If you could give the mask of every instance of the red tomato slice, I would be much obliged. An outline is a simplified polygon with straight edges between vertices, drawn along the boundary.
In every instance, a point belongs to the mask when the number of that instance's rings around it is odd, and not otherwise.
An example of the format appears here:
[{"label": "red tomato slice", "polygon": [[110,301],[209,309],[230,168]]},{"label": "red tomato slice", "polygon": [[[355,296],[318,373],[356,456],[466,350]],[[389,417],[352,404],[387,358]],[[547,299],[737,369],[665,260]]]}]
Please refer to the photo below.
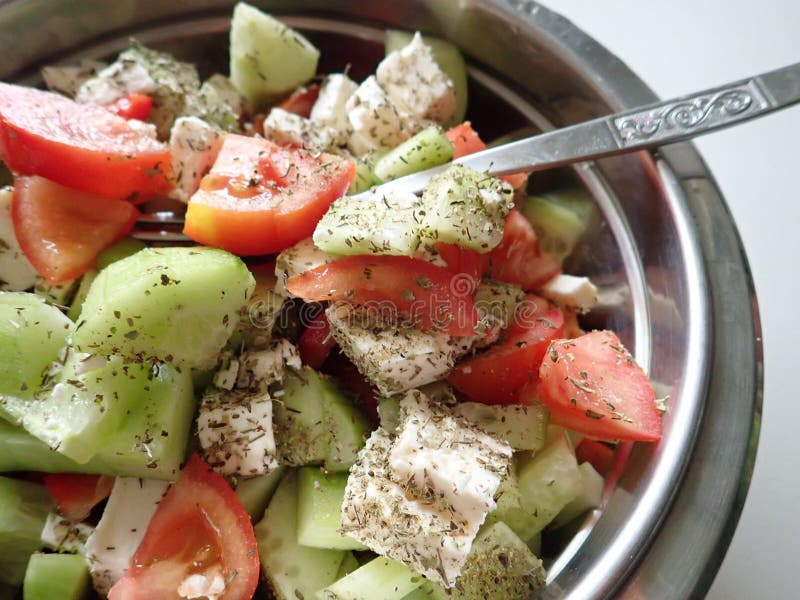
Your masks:
[{"label": "red tomato slice", "polygon": [[224,600],[248,600],[252,598],[257,587],[260,567],[255,536],[250,519],[235,493],[222,476],[212,470],[198,455],[194,454],[183,469],[177,482],[171,486],[159,505],[149,524],[144,537],[133,557],[131,569],[112,587],[108,596],[110,600],[183,600],[186,596],[178,595],[178,587],[190,575],[199,574],[211,579],[217,574],[225,583],[225,591],[220,597]]},{"label": "red tomato slice", "polygon": [[477,325],[477,314],[471,296],[460,289],[458,280],[447,270],[423,261],[401,256],[350,256],[305,272],[288,280],[286,286],[289,292],[308,301],[342,300],[356,305],[373,306],[384,314],[386,309],[390,309],[400,317],[410,317],[421,329],[444,331],[453,336],[472,336]]},{"label": "red tomato slice", "polygon": [[320,89],[320,85],[314,84],[307,87],[299,87],[289,96],[277,105],[277,107],[301,116],[305,118],[309,117],[312,109],[318,98]]},{"label": "red tomato slice", "polygon": [[[661,419],[655,403],[655,396],[649,380],[614,333],[609,331],[594,331],[577,338],[552,342],[539,371],[538,397],[550,410],[551,422],[591,437],[606,440],[655,441],[661,438]],[[523,395],[536,394],[537,390],[533,384],[523,391]]]},{"label": "red tomato slice", "polygon": [[517,315],[507,331],[504,340],[484,351],[458,363],[448,377],[448,381],[458,390],[471,400],[488,404],[531,403],[530,399],[520,400],[520,391],[527,383],[536,379],[539,366],[550,341],[563,335],[564,316],[560,309],[546,300],[529,294],[518,308]]},{"label": "red tomato slice", "polygon": [[20,175],[39,175],[71,188],[106,198],[123,199],[141,199],[170,189],[170,156],[167,146],[136,130],[124,119],[99,106],[79,104],[61,95],[25,87],[0,83],[0,156],[12,171]]},{"label": "red tomato slice", "polygon": [[11,213],[15,234],[25,255],[37,271],[49,282],[56,283],[80,276],[93,265],[98,254],[106,248],[127,235],[132,228],[139,214],[131,203],[120,200],[111,200],[64,187],[41,177],[18,177],[15,182]]},{"label": "red tomato slice", "polygon": [[228,134],[218,157],[209,174],[201,180],[200,188],[191,198],[187,209],[184,233],[199,243],[224,249],[239,255],[255,255],[276,253],[310,236],[316,225],[333,201],[345,194],[355,174],[355,163],[330,154],[315,154],[303,149],[282,147],[268,140]]},{"label": "red tomato slice", "polygon": [[319,369],[336,346],[336,341],[331,334],[330,325],[324,311],[309,322],[307,326],[299,337],[297,346],[302,362],[307,365],[315,369]]},{"label": "red tomato slice", "polygon": [[119,99],[105,108],[125,119],[134,119],[146,122],[150,115],[153,104],[153,98],[145,94],[131,93]]},{"label": "red tomato slice", "polygon": [[[449,141],[453,144],[454,150],[453,159],[481,151],[486,149],[487,145],[483,142],[477,133],[472,127],[470,121],[465,122],[451,128],[445,134]],[[514,189],[518,189],[522,187],[526,184],[528,177],[528,173],[515,173],[499,177],[511,184]]]},{"label": "red tomato slice", "polygon": [[488,272],[491,277],[500,281],[516,284],[528,291],[535,290],[561,272],[560,264],[550,256],[541,252],[535,231],[529,221],[516,209],[512,209],[506,219],[502,241],[490,254]]},{"label": "red tomato slice", "polygon": [[109,496],[114,483],[114,477],[96,475],[74,474],[69,473],[63,474],[45,474],[42,481],[58,507],[61,514],[69,520],[80,521],[86,518],[90,513],[93,507]]},{"label": "red tomato slice", "polygon": [[614,457],[614,450],[604,443],[586,438],[583,438],[575,448],[576,456],[578,463],[589,462],[596,471],[601,475],[605,476],[609,471],[613,463]]},{"label": "red tomato slice", "polygon": [[488,255],[478,253],[469,249],[442,242],[435,242],[434,245],[436,251],[447,265],[447,270],[454,274],[465,275],[469,277],[474,281],[476,288],[479,284],[482,276],[488,266],[489,260]]}]

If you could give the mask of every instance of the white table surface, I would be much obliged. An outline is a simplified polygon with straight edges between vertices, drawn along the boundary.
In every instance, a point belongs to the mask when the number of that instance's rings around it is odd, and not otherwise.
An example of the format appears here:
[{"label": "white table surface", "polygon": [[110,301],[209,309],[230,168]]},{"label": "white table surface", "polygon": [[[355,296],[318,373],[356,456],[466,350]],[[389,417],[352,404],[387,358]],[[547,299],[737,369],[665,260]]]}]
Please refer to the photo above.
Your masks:
[{"label": "white table surface", "polygon": [[[765,364],[764,412],[755,470],[745,507],[732,544],[707,598],[713,599],[800,598],[798,575],[800,568],[800,461],[795,440],[800,414],[797,382],[800,366],[792,341],[800,331],[792,309],[800,294],[800,200],[796,182],[800,167],[800,105],[754,122],[699,139],[696,143],[723,192],[743,238],[755,280],[763,329]],[[621,58],[663,99],[800,61],[800,0],[588,0],[543,0],[546,5],[563,14]]]}]

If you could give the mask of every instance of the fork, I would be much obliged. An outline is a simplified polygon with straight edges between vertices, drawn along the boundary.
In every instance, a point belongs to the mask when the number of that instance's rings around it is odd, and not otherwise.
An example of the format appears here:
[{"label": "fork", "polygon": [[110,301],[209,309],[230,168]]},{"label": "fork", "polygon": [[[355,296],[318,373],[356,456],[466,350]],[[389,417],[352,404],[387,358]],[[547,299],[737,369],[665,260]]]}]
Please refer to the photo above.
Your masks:
[{"label": "fork", "polygon": [[[419,193],[430,179],[453,164],[460,164],[493,175],[538,171],[584,161],[649,149],[682,141],[747,121],[800,102],[800,62],[792,65],[684,96],[639,107],[515,141],[456,159],[452,162],[381,184],[366,194],[390,189]],[[183,243],[190,242],[189,238],[176,229],[182,228],[183,216],[182,211],[162,210],[144,214],[138,221],[132,235],[141,240],[150,242]]]}]

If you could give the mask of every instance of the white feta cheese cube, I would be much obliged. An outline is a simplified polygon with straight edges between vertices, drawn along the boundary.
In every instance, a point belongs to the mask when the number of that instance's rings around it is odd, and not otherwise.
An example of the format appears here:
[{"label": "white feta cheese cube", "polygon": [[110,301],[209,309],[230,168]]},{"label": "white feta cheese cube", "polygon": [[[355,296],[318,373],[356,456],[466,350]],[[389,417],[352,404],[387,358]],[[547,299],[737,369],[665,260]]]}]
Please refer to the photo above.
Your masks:
[{"label": "white feta cheese cube", "polygon": [[327,76],[320,89],[318,97],[310,113],[310,118],[313,122],[330,127],[341,133],[348,134],[350,129],[346,106],[348,100],[359,86],[344,73],[335,73]]},{"label": "white feta cheese cube", "polygon": [[350,126],[352,132],[348,140],[348,148],[358,157],[374,150],[389,150],[410,137],[420,128],[419,124],[415,124],[400,113],[394,103],[387,95],[373,75],[364,80],[346,102],[346,109]]},{"label": "white feta cheese cube", "polygon": [[254,476],[267,474],[278,466],[272,419],[272,401],[267,391],[238,391],[226,392],[212,389],[203,396],[197,419],[198,436],[203,453],[210,466],[220,473],[227,475]]},{"label": "white feta cheese cube", "polygon": [[43,546],[51,550],[64,553],[86,554],[85,546],[88,538],[94,531],[94,527],[86,523],[67,519],[56,513],[48,513],[41,535],[41,539]]},{"label": "white feta cheese cube", "polygon": [[149,523],[168,487],[168,482],[156,480],[117,477],[102,516],[95,530],[86,542],[86,556],[95,588],[101,595],[106,596],[111,587],[120,579],[131,565],[131,559],[143,538]]},{"label": "white feta cheese cube", "polygon": [[361,373],[383,393],[387,395],[405,391],[440,379],[452,368],[456,360],[468,350],[469,344],[439,331],[424,332],[414,327],[397,325],[398,318],[392,305],[374,306],[363,309],[356,309],[344,302],[331,305],[326,311],[332,334],[342,350],[353,362]]},{"label": "white feta cheese cube", "polygon": [[75,95],[75,100],[80,103],[87,103],[103,105],[109,104],[128,94],[134,93],[151,94],[158,88],[157,82],[152,78],[146,67],[134,60],[118,60],[104,68],[93,77],[84,82],[78,89]]},{"label": "white feta cheese cube", "polygon": [[205,81],[201,87],[201,95],[204,88],[212,88],[215,92],[219,99],[230,107],[234,115],[238,118],[242,115],[245,109],[245,99],[238,91],[229,78],[221,74],[217,73],[211,76]]},{"label": "white feta cheese cube", "polygon": [[226,353],[221,359],[221,366],[215,373],[213,377],[212,382],[215,387],[229,391],[233,389],[237,381],[240,364],[238,359],[232,357],[230,353]]},{"label": "white feta cheese cube", "polygon": [[430,47],[422,41],[422,36],[417,32],[408,45],[389,54],[379,65],[376,71],[377,82],[383,87],[391,101],[402,111],[409,113],[419,120],[432,120],[440,124],[444,123],[454,115],[456,108],[456,100],[453,83],[435,61]]},{"label": "white feta cheese cube", "polygon": [[272,109],[263,123],[264,136],[279,144],[291,144],[303,147],[313,152],[325,152],[345,144],[347,140],[347,133],[339,131],[331,127],[320,124],[288,111],[277,107]]},{"label": "white feta cheese cube", "polygon": [[0,190],[0,290],[7,291],[24,291],[34,286],[38,279],[38,274],[23,253],[15,234],[11,217],[11,204],[14,190],[10,187],[5,187]]},{"label": "white feta cheese cube", "polygon": [[587,312],[597,304],[598,298],[598,290],[588,277],[559,274],[546,283],[540,290],[541,295],[555,302],[565,308],[573,309],[582,312]]},{"label": "white feta cheese cube", "polygon": [[302,366],[300,357],[297,348],[288,340],[282,338],[273,341],[267,350],[252,351],[242,354],[239,360],[239,370],[236,383],[236,387],[240,389],[251,389],[264,390],[272,383],[282,381],[284,371],[288,366],[299,370]]},{"label": "white feta cheese cube", "polygon": [[175,187],[169,196],[187,203],[189,198],[198,189],[201,179],[206,175],[213,165],[221,148],[223,140],[223,134],[200,118],[189,116],[178,117],[172,127],[170,134],[169,147],[171,155],[172,171],[175,181]]}]

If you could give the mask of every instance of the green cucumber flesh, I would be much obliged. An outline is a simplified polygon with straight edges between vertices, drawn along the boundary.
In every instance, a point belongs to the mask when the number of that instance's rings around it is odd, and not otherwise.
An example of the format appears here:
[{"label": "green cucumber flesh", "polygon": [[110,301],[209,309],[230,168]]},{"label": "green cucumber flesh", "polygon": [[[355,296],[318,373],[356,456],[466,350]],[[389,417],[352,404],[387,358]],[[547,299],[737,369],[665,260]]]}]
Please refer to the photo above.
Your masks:
[{"label": "green cucumber flesh", "polygon": [[281,481],[265,512],[263,519],[254,528],[263,571],[270,588],[278,600],[296,600],[300,598],[311,599],[320,590],[333,583],[337,577],[346,553],[342,551],[301,546],[297,540],[297,511],[298,489],[297,473],[291,470]]},{"label": "green cucumber flesh", "polygon": [[489,405],[471,402],[464,402],[456,406],[457,412],[483,430],[505,441],[516,450],[538,450],[545,446],[549,416],[547,408],[537,402],[532,405]]},{"label": "green cucumber flesh", "polygon": [[230,31],[230,74],[232,82],[243,96],[256,107],[289,93],[315,75],[320,52],[302,36],[279,21],[248,4],[241,2],[234,8]]},{"label": "green cucumber flesh", "polygon": [[571,254],[587,227],[595,209],[591,199],[581,190],[576,191],[571,188],[541,196],[529,196],[521,206],[522,212],[534,227],[541,250],[562,261]]},{"label": "green cucumber flesh", "polygon": [[346,552],[336,577],[336,580],[340,579],[348,575],[360,567],[358,560],[352,552]]},{"label": "green cucumber flesh", "polygon": [[283,476],[285,472],[285,467],[280,466],[268,474],[253,478],[239,480],[235,488],[236,494],[246,511],[253,521],[257,521],[261,519],[268,504]]},{"label": "green cucumber flesh", "polygon": [[23,587],[23,600],[82,600],[89,597],[91,586],[88,565],[84,556],[69,554],[42,554],[38,553],[31,556],[25,575]]},{"label": "green cucumber flesh", "polygon": [[377,557],[316,594],[317,600],[400,600],[421,585],[423,577],[411,570],[401,562],[383,557]]},{"label": "green cucumber flesh", "polygon": [[389,433],[393,433],[400,424],[401,420],[400,415],[400,398],[397,396],[379,397],[377,408],[381,427]]},{"label": "green cucumber flesh", "polygon": [[98,271],[94,269],[90,269],[83,274],[81,278],[76,292],[71,302],[67,315],[72,322],[77,322],[80,317],[85,299],[94,280],[98,276]]},{"label": "green cucumber flesh", "polygon": [[605,481],[603,477],[594,469],[590,463],[584,462],[577,467],[580,471],[582,484],[580,492],[573,500],[563,507],[551,524],[552,527],[557,528],[565,525],[584,514],[587,511],[598,507],[601,505]]},{"label": "green cucumber flesh", "polygon": [[354,464],[358,451],[365,445],[365,441],[371,430],[365,417],[354,405],[351,400],[338,389],[332,381],[325,379],[325,397],[326,429],[329,434],[328,448],[324,462],[325,469],[332,471],[347,471]]},{"label": "green cucumber flesh", "polygon": [[378,185],[380,181],[375,174],[375,167],[382,154],[376,151],[372,151],[358,158],[356,162],[356,171],[355,176],[348,190],[348,195],[354,195],[365,191],[374,185]]},{"label": "green cucumber flesh", "polygon": [[48,515],[56,507],[44,485],[0,476],[0,549],[0,582],[15,586],[20,585],[23,581],[29,557],[37,550],[41,548],[41,533]]},{"label": "green cucumber flesh", "polygon": [[146,247],[145,243],[137,239],[131,237],[127,237],[119,241],[102,251],[97,257],[95,266],[98,271],[103,269],[115,262],[133,255]]},{"label": "green cucumber flesh", "polygon": [[[440,67],[452,81],[456,98],[456,110],[450,121],[444,125],[451,126],[462,122],[466,116],[468,92],[466,64],[462,54],[456,46],[443,39],[425,35],[422,40],[431,48],[434,59]],[[413,33],[405,31],[393,30],[387,30],[386,35],[385,50],[387,54],[402,48],[412,41]]]},{"label": "green cucumber flesh", "polygon": [[273,418],[277,449],[280,463],[290,466],[300,466],[310,464],[322,464],[328,453],[329,436],[325,429],[325,410],[319,375],[309,368],[305,368],[296,373],[288,369],[284,376],[282,393],[273,399]]},{"label": "green cucumber flesh", "polygon": [[314,467],[302,467],[298,473],[298,484],[297,533],[298,543],[304,546],[342,550],[366,550],[365,546],[356,541],[342,535],[338,532],[342,521],[341,511],[347,480],[347,473],[324,473],[321,469]]},{"label": "green cucumber flesh", "polygon": [[443,164],[447,162],[453,157],[454,147],[442,130],[436,126],[429,126],[402,143],[384,155],[375,163],[374,174],[380,181],[384,182]]},{"label": "green cucumber flesh", "polygon": [[85,300],[82,315],[73,336],[73,344],[78,350],[91,353],[119,354],[138,360],[154,358],[190,368],[208,366],[236,328],[240,310],[247,302],[254,287],[254,280],[246,266],[238,257],[217,249],[195,247],[191,248],[149,248],[116,262],[103,269],[93,283]]}]

